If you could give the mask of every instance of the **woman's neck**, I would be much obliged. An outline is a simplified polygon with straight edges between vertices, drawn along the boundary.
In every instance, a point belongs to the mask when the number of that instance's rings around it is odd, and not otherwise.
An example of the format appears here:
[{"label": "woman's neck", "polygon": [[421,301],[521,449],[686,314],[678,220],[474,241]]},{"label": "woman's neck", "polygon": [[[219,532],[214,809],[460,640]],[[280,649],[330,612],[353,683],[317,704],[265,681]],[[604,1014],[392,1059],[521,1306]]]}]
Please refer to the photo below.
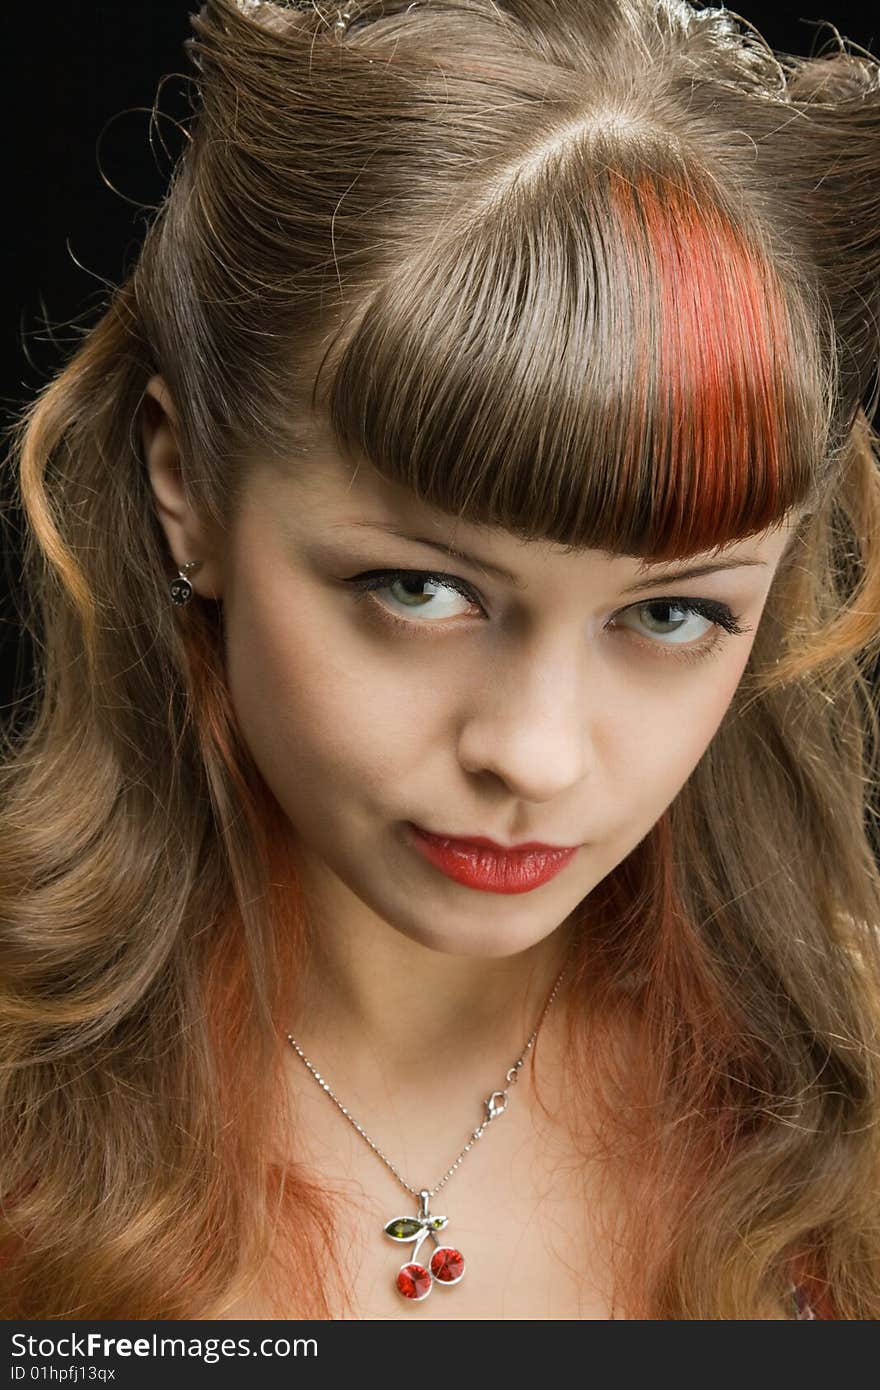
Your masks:
[{"label": "woman's neck", "polygon": [[[315,1066],[332,1081],[334,1073],[359,1089],[382,1076],[383,1086],[399,1092],[433,1085],[439,1075],[470,1074],[476,1058],[491,1063],[501,1078],[523,1051],[567,958],[570,928],[565,923],[526,952],[494,958],[445,954],[416,943],[370,911],[341,881],[306,861],[300,879],[312,937],[311,951],[287,1027]],[[559,1014],[565,979],[550,1011]]]}]

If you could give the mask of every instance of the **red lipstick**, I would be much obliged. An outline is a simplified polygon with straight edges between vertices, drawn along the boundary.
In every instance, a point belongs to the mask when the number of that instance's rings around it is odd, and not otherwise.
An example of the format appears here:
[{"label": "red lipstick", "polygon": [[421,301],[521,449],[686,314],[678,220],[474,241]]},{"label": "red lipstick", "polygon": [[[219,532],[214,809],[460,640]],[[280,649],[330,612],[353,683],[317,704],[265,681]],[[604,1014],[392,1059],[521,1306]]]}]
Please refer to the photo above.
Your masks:
[{"label": "red lipstick", "polygon": [[408,822],[412,843],[426,859],[450,878],[464,885],[483,891],[510,894],[530,891],[555,877],[573,857],[579,847],[556,847],[530,842],[506,849],[483,837],[472,837],[466,840],[432,834]]}]

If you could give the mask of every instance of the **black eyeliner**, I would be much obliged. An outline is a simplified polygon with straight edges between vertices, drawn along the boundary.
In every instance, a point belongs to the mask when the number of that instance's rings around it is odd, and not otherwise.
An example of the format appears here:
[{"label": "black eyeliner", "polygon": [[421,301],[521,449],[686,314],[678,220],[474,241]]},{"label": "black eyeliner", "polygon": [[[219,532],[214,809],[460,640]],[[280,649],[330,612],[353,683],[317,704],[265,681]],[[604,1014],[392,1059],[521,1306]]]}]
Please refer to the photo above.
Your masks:
[{"label": "black eyeliner", "polygon": [[[416,578],[429,581],[454,590],[470,601],[482,606],[477,595],[467,582],[452,575],[425,569],[388,568],[369,571],[343,580],[357,590],[359,596],[385,587],[399,579]],[[625,607],[638,609],[658,604],[663,604],[705,617],[731,634],[741,635],[751,629],[741,626],[738,618],[727,604],[716,600],[677,595],[659,595]]]}]

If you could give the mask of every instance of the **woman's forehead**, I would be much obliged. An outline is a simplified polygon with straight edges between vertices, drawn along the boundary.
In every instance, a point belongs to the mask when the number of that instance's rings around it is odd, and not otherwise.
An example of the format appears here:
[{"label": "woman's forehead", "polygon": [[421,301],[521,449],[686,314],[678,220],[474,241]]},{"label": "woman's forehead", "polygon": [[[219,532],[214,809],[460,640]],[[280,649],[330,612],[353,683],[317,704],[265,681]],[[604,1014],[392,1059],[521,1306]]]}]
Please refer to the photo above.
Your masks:
[{"label": "woman's forehead", "polygon": [[[492,570],[491,553],[502,556],[505,564],[571,554],[589,556],[606,563],[618,561],[638,562],[638,573],[648,574],[668,565],[669,561],[646,562],[640,557],[604,549],[569,546],[541,538],[525,538],[504,528],[448,512],[420,497],[415,490],[381,473],[367,460],[349,461],[331,446],[316,449],[309,459],[294,460],[284,475],[279,496],[277,473],[266,474],[265,506],[273,513],[293,522],[300,532],[352,537],[376,535],[443,546],[453,558],[471,559],[468,550],[482,551],[481,565]],[[766,529],[684,557],[696,563],[777,549],[776,538],[784,545],[791,539],[807,508],[805,503]],[[515,581],[515,575],[507,572],[502,576]]]}]

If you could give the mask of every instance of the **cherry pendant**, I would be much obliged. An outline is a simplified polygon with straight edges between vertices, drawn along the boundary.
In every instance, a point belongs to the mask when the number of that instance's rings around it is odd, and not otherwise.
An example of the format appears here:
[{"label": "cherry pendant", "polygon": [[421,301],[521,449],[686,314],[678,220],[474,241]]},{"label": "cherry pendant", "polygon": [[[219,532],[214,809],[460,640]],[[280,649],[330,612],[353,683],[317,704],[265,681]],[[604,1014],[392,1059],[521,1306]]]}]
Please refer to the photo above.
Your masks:
[{"label": "cherry pendant", "polygon": [[[412,1258],[401,1266],[394,1283],[401,1297],[420,1302],[429,1295],[435,1283],[447,1287],[460,1282],[465,1268],[463,1256],[452,1246],[439,1244],[436,1233],[447,1226],[446,1216],[432,1216],[429,1211],[430,1192],[423,1189],[420,1193],[420,1211],[417,1217],[397,1217],[388,1222],[384,1228],[385,1234],[398,1243],[413,1243]],[[436,1247],[427,1266],[419,1262],[418,1257],[421,1246],[430,1235]]]}]

